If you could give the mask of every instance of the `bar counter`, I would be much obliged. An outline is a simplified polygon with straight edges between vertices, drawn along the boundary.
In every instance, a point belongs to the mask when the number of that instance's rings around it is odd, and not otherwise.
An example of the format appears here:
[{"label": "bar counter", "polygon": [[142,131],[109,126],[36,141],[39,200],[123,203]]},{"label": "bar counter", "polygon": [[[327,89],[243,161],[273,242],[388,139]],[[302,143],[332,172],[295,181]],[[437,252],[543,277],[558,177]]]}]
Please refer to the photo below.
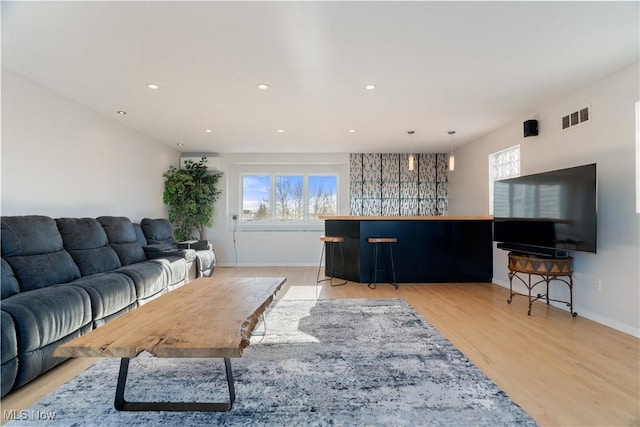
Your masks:
[{"label": "bar counter", "polygon": [[[366,240],[371,237],[395,237],[399,240],[393,246],[396,281],[400,283],[469,282],[492,282],[493,270],[492,216],[319,216],[325,223],[325,234],[329,236],[341,236],[345,238],[343,245],[345,261],[344,268],[337,252],[334,275],[339,278],[362,283],[369,283],[370,273],[372,245]],[[384,273],[378,272],[378,283],[390,281]],[[327,261],[325,274],[329,272],[331,261]]]}]

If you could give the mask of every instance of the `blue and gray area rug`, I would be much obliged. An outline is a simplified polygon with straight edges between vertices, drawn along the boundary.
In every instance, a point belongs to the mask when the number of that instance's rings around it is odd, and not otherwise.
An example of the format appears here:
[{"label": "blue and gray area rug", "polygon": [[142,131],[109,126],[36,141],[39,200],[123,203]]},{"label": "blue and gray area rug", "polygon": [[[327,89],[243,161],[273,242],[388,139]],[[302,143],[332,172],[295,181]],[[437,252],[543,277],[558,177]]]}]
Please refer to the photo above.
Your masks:
[{"label": "blue and gray area rug", "polygon": [[[275,301],[267,312],[267,335],[255,338],[241,359],[231,359],[235,380],[237,399],[232,410],[225,413],[119,412],[112,408],[119,363],[117,359],[104,359],[23,413],[12,425],[179,426],[212,425],[245,426],[325,426],[536,426],[535,422],[402,299],[358,300]],[[131,361],[126,396],[128,400],[223,401],[228,398],[222,360],[190,359],[156,359],[143,354]],[[53,415],[54,420],[42,421]]]}]

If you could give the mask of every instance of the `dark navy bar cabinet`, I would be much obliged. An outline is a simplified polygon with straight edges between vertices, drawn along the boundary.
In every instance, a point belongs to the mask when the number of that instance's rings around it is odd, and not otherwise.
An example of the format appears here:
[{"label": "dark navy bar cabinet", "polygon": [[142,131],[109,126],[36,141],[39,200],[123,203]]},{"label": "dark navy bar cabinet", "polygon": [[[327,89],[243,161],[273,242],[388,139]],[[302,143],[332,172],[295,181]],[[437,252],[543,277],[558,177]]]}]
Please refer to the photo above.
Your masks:
[{"label": "dark navy bar cabinet", "polygon": [[[365,283],[369,282],[372,245],[366,241],[370,237],[396,237],[399,241],[393,245],[394,262],[397,282],[405,283],[454,282],[492,282],[493,268],[492,216],[425,216],[407,217],[325,216],[325,235],[345,237],[344,248],[345,266],[340,265],[340,260],[336,261],[334,276],[351,281]],[[377,282],[389,281],[382,273]]]}]

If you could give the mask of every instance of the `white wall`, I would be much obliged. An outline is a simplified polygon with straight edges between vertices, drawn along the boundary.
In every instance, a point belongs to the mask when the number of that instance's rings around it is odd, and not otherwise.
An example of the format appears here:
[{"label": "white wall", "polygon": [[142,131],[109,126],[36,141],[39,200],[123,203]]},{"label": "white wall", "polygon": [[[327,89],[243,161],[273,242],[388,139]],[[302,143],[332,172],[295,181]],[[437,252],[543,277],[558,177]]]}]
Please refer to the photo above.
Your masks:
[{"label": "white wall", "polygon": [[162,173],[172,165],[177,165],[179,155],[178,151],[147,138],[118,123],[9,70],[2,68],[2,215],[39,214],[54,217],[96,217],[102,215],[128,216],[133,222],[145,217],[166,217],[166,210],[162,201],[163,183]]},{"label": "white wall", "polygon": [[[579,315],[640,337],[640,217],[635,210],[635,103],[640,98],[639,65],[635,64],[593,85],[522,117],[514,123],[456,150],[456,169],[449,177],[450,214],[488,214],[488,154],[517,144],[521,146],[521,175],[591,163],[598,163],[598,254],[574,253],[574,306]],[[588,105],[591,106],[592,121],[563,132],[559,129],[561,117]],[[507,252],[494,249],[494,282],[508,287]],[[522,122],[528,119],[539,119],[540,135],[524,139]],[[551,292],[562,300],[569,295],[564,284],[552,285]]]},{"label": "white wall", "polygon": [[319,239],[323,232],[324,223],[319,224],[321,230],[313,231],[239,231],[234,234],[235,225],[231,215],[240,213],[241,205],[239,198],[240,192],[240,173],[301,172],[309,173],[318,172],[327,172],[338,173],[340,177],[338,184],[339,201],[338,206],[339,214],[347,215],[349,211],[349,154],[242,154],[221,154],[223,177],[220,182],[223,193],[217,204],[213,227],[206,231],[206,237],[213,241],[218,264],[224,266],[317,266],[319,261],[322,245]]}]

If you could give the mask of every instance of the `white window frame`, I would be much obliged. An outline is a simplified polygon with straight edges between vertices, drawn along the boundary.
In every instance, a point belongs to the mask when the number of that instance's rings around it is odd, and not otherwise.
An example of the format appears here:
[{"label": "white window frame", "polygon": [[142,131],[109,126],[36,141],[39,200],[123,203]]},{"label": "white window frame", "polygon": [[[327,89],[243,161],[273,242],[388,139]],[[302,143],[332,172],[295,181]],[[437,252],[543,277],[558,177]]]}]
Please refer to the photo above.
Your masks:
[{"label": "white window frame", "polygon": [[[292,228],[298,230],[303,229],[324,230],[324,224],[323,220],[311,218],[309,212],[310,206],[309,181],[310,177],[317,177],[322,176],[331,177],[335,177],[336,181],[336,215],[339,210],[339,173],[324,173],[288,172],[256,173],[246,172],[239,175],[240,180],[239,189],[240,212],[244,211],[242,205],[244,200],[243,187],[243,181],[245,176],[268,176],[270,179],[270,205],[269,207],[271,220],[244,220],[242,213],[239,217],[239,227],[246,229],[258,228],[256,229],[273,228],[280,229],[284,226],[288,225]],[[276,178],[284,176],[301,176],[303,180],[303,219],[299,220],[281,220],[276,218],[277,212],[276,187]]]},{"label": "white window frame", "polygon": [[[488,167],[489,175],[488,173],[489,185],[489,209],[490,215],[493,215],[494,203],[494,181],[504,179],[520,176],[521,167],[521,154],[520,145],[518,144],[496,152],[489,154],[488,159],[489,169]],[[497,163],[498,158],[505,154],[510,154],[509,153],[518,154],[512,157],[510,161],[512,173],[503,173],[499,172],[504,169],[499,167],[502,165]]]},{"label": "white window frame", "polygon": [[272,176],[281,175],[299,175],[318,176],[327,175],[336,176],[337,213],[340,214],[341,206],[348,205],[348,188],[344,188],[344,176],[346,175],[348,184],[348,163],[322,160],[317,162],[302,163],[297,157],[291,162],[286,155],[284,161],[269,161],[268,156],[264,156],[268,158],[264,162],[229,161],[227,173],[228,230],[235,232],[269,232],[274,231],[291,232],[324,231],[324,221],[315,219],[304,221],[242,221],[242,182],[243,176],[252,175],[267,175]]}]

